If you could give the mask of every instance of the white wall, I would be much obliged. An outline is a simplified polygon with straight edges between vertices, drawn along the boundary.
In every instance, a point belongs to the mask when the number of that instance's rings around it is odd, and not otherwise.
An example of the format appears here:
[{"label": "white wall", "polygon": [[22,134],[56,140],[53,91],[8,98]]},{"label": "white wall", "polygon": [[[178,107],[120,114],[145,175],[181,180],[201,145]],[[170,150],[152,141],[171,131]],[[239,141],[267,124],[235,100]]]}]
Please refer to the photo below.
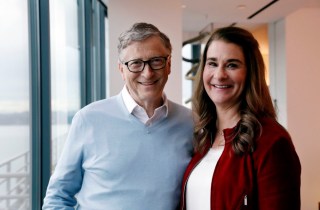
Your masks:
[{"label": "white wall", "polygon": [[109,75],[109,95],[111,96],[117,94],[122,88],[124,84],[122,80],[119,72],[117,69],[117,64],[118,54],[117,49],[118,37],[120,33],[126,30],[136,22],[146,22],[154,24],[156,26],[170,38],[173,47],[171,72],[165,90],[168,98],[182,105],[182,58],[181,54],[182,42],[182,15],[181,0],[151,0],[147,1],[143,0],[109,0],[108,2],[107,0],[109,24],[110,61],[108,66],[110,70]]},{"label": "white wall", "polygon": [[291,135],[302,165],[301,188],[301,210],[317,210],[320,199],[320,125],[319,121],[320,117],[320,69],[319,65],[320,57],[320,30],[319,26],[320,20],[320,8],[305,8],[297,11],[291,14],[284,19],[275,23],[269,25],[270,29],[269,33],[270,53],[270,65],[273,70],[271,77],[271,91],[274,97],[277,98],[281,119],[281,123],[287,128]]},{"label": "white wall", "polygon": [[320,202],[320,110],[320,29],[319,25],[320,21],[320,8],[309,8],[307,9],[302,9],[290,15],[285,19],[286,23],[285,29],[286,31],[286,55],[287,77],[287,97],[288,119],[288,128],[292,136],[301,160],[302,168],[302,210],[314,210],[318,209],[318,202]]}]

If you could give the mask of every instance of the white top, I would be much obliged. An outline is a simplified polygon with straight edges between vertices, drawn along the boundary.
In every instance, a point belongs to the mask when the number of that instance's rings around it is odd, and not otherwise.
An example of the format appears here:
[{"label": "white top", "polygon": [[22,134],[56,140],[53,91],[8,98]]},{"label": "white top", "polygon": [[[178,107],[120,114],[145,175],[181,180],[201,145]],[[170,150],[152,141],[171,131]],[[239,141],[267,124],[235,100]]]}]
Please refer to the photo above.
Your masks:
[{"label": "white top", "polygon": [[219,147],[211,148],[198,165],[194,169],[190,175],[187,183],[186,194],[186,210],[210,210],[210,202],[211,186],[213,174],[217,163],[223,151],[224,146],[217,146]]},{"label": "white top", "polygon": [[166,95],[163,92],[163,98],[164,104],[156,109],[155,110],[153,116],[149,118],[144,108],[138,105],[134,100],[127,90],[126,86],[125,85],[121,92],[122,97],[125,105],[129,112],[146,125],[150,125],[154,122],[159,120],[167,116],[168,112],[168,103]]}]

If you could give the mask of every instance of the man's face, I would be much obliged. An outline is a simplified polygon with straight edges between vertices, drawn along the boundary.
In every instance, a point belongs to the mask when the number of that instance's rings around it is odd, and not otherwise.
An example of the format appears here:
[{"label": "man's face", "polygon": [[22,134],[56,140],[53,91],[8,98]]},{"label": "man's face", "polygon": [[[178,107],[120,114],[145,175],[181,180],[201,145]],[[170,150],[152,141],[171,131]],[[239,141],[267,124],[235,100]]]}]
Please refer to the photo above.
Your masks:
[{"label": "man's face", "polygon": [[[166,49],[160,38],[155,36],[153,36],[145,40],[133,42],[122,51],[120,57],[122,63],[119,63],[119,69],[121,73],[123,79],[130,94],[133,98],[139,105],[144,107],[144,104],[149,103],[161,103],[163,90],[166,83],[171,70],[171,60],[169,55],[170,53],[168,49]],[[145,64],[144,70],[140,72],[136,73],[130,72],[127,66],[123,63],[136,59],[140,59],[144,61],[149,60],[156,57],[169,57],[164,68],[157,70],[152,70],[149,65],[150,64]]]}]

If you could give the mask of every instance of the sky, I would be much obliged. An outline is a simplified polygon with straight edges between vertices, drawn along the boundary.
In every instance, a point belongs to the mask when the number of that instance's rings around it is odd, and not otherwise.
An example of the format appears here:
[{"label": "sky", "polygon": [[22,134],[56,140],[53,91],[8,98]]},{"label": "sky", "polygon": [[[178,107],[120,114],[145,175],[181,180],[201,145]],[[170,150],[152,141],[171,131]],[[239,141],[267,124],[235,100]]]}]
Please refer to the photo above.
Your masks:
[{"label": "sky", "polygon": [[[30,87],[30,68],[29,57],[30,53],[29,38],[28,5],[26,0],[13,0],[7,1],[1,0],[0,3],[0,113],[21,112],[29,111]],[[59,110],[79,109],[80,93],[80,75],[79,58],[80,56],[78,42],[77,5],[75,0],[56,0],[50,2],[51,34],[51,63],[52,105],[54,109]]]},{"label": "sky", "polygon": [[17,111],[25,111],[28,109],[29,87],[29,67],[28,28],[27,1],[23,0],[12,0],[8,1],[0,1],[0,76],[0,112]]}]

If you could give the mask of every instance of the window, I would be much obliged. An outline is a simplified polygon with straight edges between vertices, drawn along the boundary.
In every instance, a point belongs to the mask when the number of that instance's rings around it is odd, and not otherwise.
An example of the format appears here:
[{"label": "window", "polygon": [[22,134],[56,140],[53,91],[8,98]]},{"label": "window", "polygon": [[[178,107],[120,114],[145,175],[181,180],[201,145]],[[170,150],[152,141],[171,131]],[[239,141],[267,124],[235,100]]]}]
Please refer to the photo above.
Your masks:
[{"label": "window", "polygon": [[1,36],[0,45],[0,173],[0,210],[16,209],[31,210],[40,210],[47,186],[48,181],[63,148],[71,121],[76,111],[90,102],[104,98],[106,90],[106,46],[105,42],[107,26],[107,8],[98,0],[12,0],[8,1],[0,1],[0,32]]},{"label": "window", "polygon": [[64,143],[66,139],[71,121],[76,111],[80,110],[81,104],[81,95],[80,91],[81,81],[80,50],[79,29],[79,24],[78,20],[80,20],[78,12],[79,10],[77,0],[55,0],[50,2],[50,25],[51,73],[51,129],[52,133],[51,144],[51,152],[52,170],[53,170],[62,151]]},{"label": "window", "polygon": [[9,1],[0,1],[0,32],[1,36],[0,45],[0,91],[0,185],[0,209],[8,210],[11,209],[19,209],[30,210],[30,203],[31,199],[30,188],[30,125],[29,114],[30,116],[29,71],[29,53],[28,20],[28,5],[26,0],[11,0]]}]

